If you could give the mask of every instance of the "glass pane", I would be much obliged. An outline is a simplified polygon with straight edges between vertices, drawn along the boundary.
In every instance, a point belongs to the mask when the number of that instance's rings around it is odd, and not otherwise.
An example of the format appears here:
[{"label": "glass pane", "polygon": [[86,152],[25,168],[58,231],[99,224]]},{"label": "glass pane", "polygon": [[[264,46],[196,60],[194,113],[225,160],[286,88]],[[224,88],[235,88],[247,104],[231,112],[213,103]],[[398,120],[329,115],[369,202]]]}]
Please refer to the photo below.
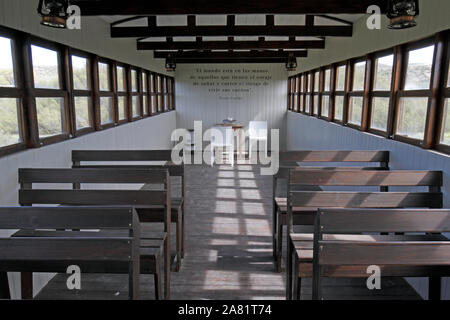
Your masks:
[{"label": "glass pane", "polygon": [[117,66],[117,90],[122,92],[126,91],[125,80],[125,71],[123,67]]},{"label": "glass pane", "polygon": [[336,96],[335,98],[335,102],[334,119],[342,121],[343,119],[344,99],[344,96]]},{"label": "glass pane", "polygon": [[450,87],[450,67],[448,73],[447,87]]},{"label": "glass pane", "polygon": [[131,76],[132,90],[133,92],[137,92],[138,91],[137,78],[137,71],[132,69],[131,72]]},{"label": "glass pane", "polygon": [[336,91],[344,91],[345,89],[345,77],[346,67],[345,65],[337,68],[336,73]]},{"label": "glass pane", "polygon": [[152,102],[151,111],[152,113],[156,113],[157,111],[157,100],[156,96],[153,95],[151,98],[151,104]]},{"label": "glass pane", "polygon": [[424,134],[426,119],[428,100],[428,98],[402,98],[400,101],[397,119],[397,134],[421,140],[424,138]]},{"label": "glass pane", "polygon": [[76,129],[79,130],[79,129],[91,127],[89,107],[89,97],[75,97],[75,103],[76,125]]},{"label": "glass pane", "polygon": [[142,73],[142,88],[143,92],[148,92],[147,83],[147,75],[146,73]]},{"label": "glass pane", "polygon": [[353,87],[353,91],[362,91],[364,90],[365,76],[365,71],[366,63],[364,60],[363,62],[359,62],[354,65],[354,70]]},{"label": "glass pane", "polygon": [[449,98],[445,99],[444,110],[443,126],[441,136],[441,143],[443,144],[450,145],[450,122],[449,103]]},{"label": "glass pane", "polygon": [[390,98],[380,97],[374,97],[373,100],[372,105],[371,124],[371,128],[377,129],[380,130],[385,131],[387,130],[387,126],[389,107]]},{"label": "glass pane", "polygon": [[375,73],[374,86],[374,90],[381,91],[390,91],[391,87],[394,58],[394,55],[387,56],[376,59],[375,66],[376,70]]},{"label": "glass pane", "polygon": [[163,99],[161,95],[159,95],[158,98],[158,108],[161,113],[164,109]]},{"label": "glass pane", "polygon": [[12,46],[12,41],[7,38],[0,37],[0,87],[16,87],[15,80],[13,63]]},{"label": "glass pane", "polygon": [[303,103],[304,99],[303,94],[300,94],[299,97],[299,111],[303,111]]},{"label": "glass pane", "polygon": [[31,47],[32,53],[33,72],[34,78],[34,84],[35,88],[39,88],[60,89],[59,74],[59,69],[58,54],[56,51],[32,45]]},{"label": "glass pane", "polygon": [[19,111],[20,107],[19,103],[19,99],[13,98],[0,98],[0,146],[5,146],[15,144],[20,142],[21,140],[19,128]]},{"label": "glass pane", "polygon": [[319,92],[319,87],[320,73],[318,72],[316,72],[314,78],[314,92]]},{"label": "glass pane", "polygon": [[160,93],[162,92],[162,81],[161,76],[158,75],[156,81],[157,79],[157,92]]},{"label": "glass pane", "polygon": [[329,117],[329,96],[323,94],[322,99],[321,116],[328,117]]},{"label": "glass pane", "polygon": [[360,125],[361,125],[362,117],[363,101],[363,97],[350,97],[349,106],[349,111],[348,122],[353,124]]},{"label": "glass pane", "polygon": [[63,115],[62,111],[64,106],[64,98],[36,98],[36,104],[38,124],[39,133],[39,137],[42,138],[57,135],[63,133]]},{"label": "glass pane", "polygon": [[112,97],[100,97],[100,108],[101,124],[105,124],[112,123],[113,121],[113,110]]},{"label": "glass pane", "polygon": [[118,104],[119,120],[123,120],[127,118],[126,105],[126,97],[118,97]]},{"label": "glass pane", "polygon": [[313,109],[313,113],[314,115],[318,115],[318,109],[319,97],[318,95],[314,95]]},{"label": "glass pane", "polygon": [[305,100],[305,111],[306,113],[310,113],[310,95],[306,95]]},{"label": "glass pane", "polygon": [[148,95],[144,95],[143,97],[144,105],[143,109],[144,115],[148,115],[149,106],[148,103],[149,102]]},{"label": "glass pane", "polygon": [[313,84],[312,83],[312,78],[311,74],[308,74],[308,79],[307,88],[307,92],[311,92],[311,88]]},{"label": "glass pane", "polygon": [[74,89],[79,90],[89,90],[88,79],[88,66],[87,59],[85,58],[80,57],[76,56],[72,56],[72,60],[73,78]]},{"label": "glass pane", "polygon": [[294,99],[293,110],[296,111],[297,111],[298,100],[298,96],[296,95],[294,95]]},{"label": "glass pane", "polygon": [[154,87],[155,89],[154,84],[154,74],[151,74],[150,77],[150,92],[154,92]]},{"label": "glass pane", "polygon": [[139,96],[133,96],[132,99],[132,103],[133,117],[135,117],[140,116],[139,103]]},{"label": "glass pane", "polygon": [[408,54],[408,64],[407,68],[405,86],[405,90],[411,90],[430,89],[430,84],[432,67],[434,52],[434,45],[431,46],[411,51]]},{"label": "glass pane", "polygon": [[99,80],[99,85],[100,91],[110,91],[109,69],[109,65],[104,63],[100,63],[98,64]]},{"label": "glass pane", "polygon": [[325,92],[329,92],[330,90],[330,71],[331,73],[330,69],[326,69],[324,75],[325,75],[324,86],[324,90]]}]

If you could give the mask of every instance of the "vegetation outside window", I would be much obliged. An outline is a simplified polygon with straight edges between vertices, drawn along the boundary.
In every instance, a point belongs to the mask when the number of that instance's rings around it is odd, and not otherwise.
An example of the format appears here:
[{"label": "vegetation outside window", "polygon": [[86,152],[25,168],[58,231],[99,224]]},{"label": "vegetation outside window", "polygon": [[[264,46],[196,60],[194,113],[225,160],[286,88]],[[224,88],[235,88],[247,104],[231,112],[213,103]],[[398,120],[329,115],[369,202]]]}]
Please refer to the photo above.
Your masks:
[{"label": "vegetation outside window", "polygon": [[364,92],[366,69],[366,61],[359,61],[353,64],[353,76],[351,86],[351,90],[349,93],[348,116],[347,123],[360,127],[362,122],[362,117],[364,98]]}]

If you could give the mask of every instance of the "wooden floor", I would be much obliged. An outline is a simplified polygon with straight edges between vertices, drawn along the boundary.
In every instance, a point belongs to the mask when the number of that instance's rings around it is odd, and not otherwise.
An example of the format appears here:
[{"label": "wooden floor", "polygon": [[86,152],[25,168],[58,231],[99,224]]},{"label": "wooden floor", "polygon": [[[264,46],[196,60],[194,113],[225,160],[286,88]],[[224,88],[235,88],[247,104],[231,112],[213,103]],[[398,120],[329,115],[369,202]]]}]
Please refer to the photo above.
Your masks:
[{"label": "wooden floor", "polygon": [[[187,189],[187,245],[186,254],[180,273],[172,273],[172,299],[229,299],[233,300],[248,299],[285,299],[285,285],[284,274],[275,273],[272,255],[271,220],[271,208],[272,180],[271,176],[261,176],[259,166],[237,165],[233,168],[227,165],[213,166],[190,166],[186,169]],[[58,275],[38,294],[37,299],[125,299],[127,295],[127,275],[87,275],[83,274],[81,281],[82,289],[78,291],[69,291],[66,287],[67,275]],[[363,279],[324,279],[324,295],[326,299],[418,299],[416,292],[402,279],[382,279],[382,290],[368,290]],[[143,299],[154,299],[153,276],[142,275],[141,291]],[[302,292],[303,298],[310,299],[311,293],[311,281],[306,278]]]}]

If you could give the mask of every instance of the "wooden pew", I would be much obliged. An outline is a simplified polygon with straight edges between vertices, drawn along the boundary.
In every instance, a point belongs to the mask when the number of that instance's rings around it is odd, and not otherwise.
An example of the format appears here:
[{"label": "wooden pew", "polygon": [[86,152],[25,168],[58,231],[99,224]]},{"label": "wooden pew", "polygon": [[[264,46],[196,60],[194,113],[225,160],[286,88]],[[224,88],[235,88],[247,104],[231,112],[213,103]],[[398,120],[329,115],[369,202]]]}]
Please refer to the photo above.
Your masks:
[{"label": "wooden pew", "polygon": [[[131,207],[116,208],[112,207],[0,207],[0,230],[7,230],[23,229],[27,231],[10,237],[0,237],[0,269],[2,276],[2,281],[0,297],[7,299],[11,298],[6,277],[7,272],[47,272],[66,273],[67,268],[72,265],[79,266],[82,273],[127,273],[129,277],[129,299],[139,299],[140,253],[140,224],[135,210]],[[38,229],[53,229],[54,231],[42,231],[45,235],[38,236]],[[69,230],[78,229],[90,230],[82,234]],[[98,229],[106,229],[110,232],[93,232]]]},{"label": "wooden pew", "polygon": [[[389,151],[296,151],[280,152],[280,164],[278,173],[273,176],[273,253],[277,272],[281,272],[283,228],[286,224],[287,202],[287,195],[281,196],[277,195],[278,191],[278,183],[280,179],[288,180],[288,173],[289,169],[303,166],[307,168],[323,169],[330,170],[336,169],[351,170],[357,169],[366,170],[389,170]],[[319,186],[311,186],[307,188],[311,191],[320,191]],[[382,187],[381,191],[387,191],[386,187]],[[306,187],[302,186],[301,189],[305,190]],[[328,163],[328,166],[323,166]]]},{"label": "wooden pew", "polygon": [[[287,299],[291,299],[293,281],[298,281],[297,276],[292,273],[292,254],[303,248],[311,248],[311,242],[294,234],[294,225],[313,225],[318,208],[331,208],[335,207],[346,208],[442,208],[443,197],[440,189],[442,185],[442,171],[421,171],[403,170],[391,171],[369,170],[319,170],[298,168],[291,169],[289,174],[287,218],[289,236],[287,240],[288,253],[286,258],[287,286]],[[392,187],[428,187],[427,192],[408,192],[360,191],[360,187]],[[350,187],[353,191],[297,191],[293,188],[297,185],[307,186]],[[312,233],[312,230],[306,230],[306,233]],[[297,287],[296,282],[293,287]]]},{"label": "wooden pew", "polygon": [[[186,184],[184,169],[184,165],[175,165],[171,160],[171,150],[72,150],[72,156],[73,168],[167,168],[171,177],[181,177],[181,183],[180,194],[175,194],[174,190],[171,191],[172,197],[171,206],[172,214],[171,221],[175,223],[176,231],[175,247],[176,251],[174,271],[178,272],[180,268],[182,258],[184,258],[185,240],[186,236],[185,231],[185,213],[186,204],[185,200]],[[154,162],[156,161],[162,161],[167,162],[163,165],[149,164],[126,164],[126,162]],[[142,187],[148,189],[153,186],[150,185]],[[111,164],[111,162],[116,162],[121,164]],[[158,213],[159,212],[155,212],[155,217]],[[174,187],[173,181],[171,186]],[[94,162],[102,162],[99,164]],[[78,186],[74,185],[75,189]]]},{"label": "wooden pew", "polygon": [[[316,219],[314,236],[313,263],[313,299],[322,299],[322,277],[357,277],[368,278],[367,267],[375,264],[380,267],[381,277],[429,277],[429,299],[441,299],[441,277],[450,275],[450,240],[439,233],[450,232],[450,210],[446,209],[437,210],[427,209],[416,210],[392,209],[319,209]],[[360,235],[364,233],[402,233],[406,235],[382,236],[376,236]],[[300,263],[300,270],[311,268]]]},{"label": "wooden pew", "polygon": [[[171,223],[170,178],[167,169],[85,168],[76,168],[74,169],[19,169],[19,181],[20,185],[19,196],[19,204],[23,206],[30,206],[38,204],[80,205],[119,206],[135,206],[141,223],[155,220],[153,213],[155,209],[164,212],[164,232],[148,232],[144,226],[141,227],[145,233],[145,238],[141,241],[146,248],[153,248],[149,255],[141,258],[150,265],[140,271],[157,276],[155,270],[158,270],[159,256],[163,253],[165,270],[164,275],[164,295],[165,299],[170,299],[170,227]],[[163,188],[159,190],[119,189],[107,189],[95,188],[90,184],[147,184],[150,183],[162,184]],[[49,184],[89,184],[90,189],[56,189],[36,188],[37,184]],[[30,274],[24,273],[24,291],[29,292],[32,287]],[[160,291],[156,290],[157,299],[162,298]],[[157,290],[160,284],[157,280]]]}]

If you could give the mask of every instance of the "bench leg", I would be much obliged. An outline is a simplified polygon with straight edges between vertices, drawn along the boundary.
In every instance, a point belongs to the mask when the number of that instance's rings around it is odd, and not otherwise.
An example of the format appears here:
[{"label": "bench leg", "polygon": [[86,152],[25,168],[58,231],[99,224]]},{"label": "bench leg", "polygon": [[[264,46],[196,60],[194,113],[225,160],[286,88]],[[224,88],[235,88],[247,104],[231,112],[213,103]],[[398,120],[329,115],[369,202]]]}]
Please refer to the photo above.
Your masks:
[{"label": "bench leg", "polygon": [[292,300],[292,282],[293,278],[292,267],[292,253],[294,248],[292,248],[292,244],[288,235],[287,240],[287,244],[286,265],[286,300]]},{"label": "bench leg", "polygon": [[21,275],[21,290],[22,300],[32,300],[33,298],[33,274],[30,272],[22,272]]},{"label": "bench leg", "polygon": [[293,284],[292,284],[294,296],[293,299],[298,300],[299,300],[299,283],[300,285],[299,278],[299,262],[297,258],[297,254],[296,254],[295,250],[293,250],[292,255],[293,266],[292,271],[292,278]]},{"label": "bench leg", "polygon": [[278,214],[277,221],[277,240],[276,238],[277,243],[277,247],[276,251],[277,255],[276,260],[276,272],[281,273],[282,271],[282,257],[283,245],[282,247],[283,241],[283,226],[281,216],[281,214]]},{"label": "bench leg", "polygon": [[182,231],[181,250],[181,258],[183,259],[185,255],[185,251],[186,235],[186,218],[185,220],[186,209],[185,202],[183,202],[182,213],[181,211],[182,217]]},{"label": "bench leg", "polygon": [[429,277],[429,300],[440,300],[441,298],[441,278],[439,277]]},{"label": "bench leg", "polygon": [[170,282],[171,262],[170,241],[169,237],[167,237],[165,241],[165,248],[164,253],[165,257],[164,266],[164,291],[165,299],[168,300],[170,299]]},{"label": "bench leg", "polygon": [[156,263],[156,271],[154,275],[155,294],[155,298],[156,300],[160,300],[164,298],[164,296],[162,286],[162,273],[163,273],[161,261],[161,257],[157,257],[156,260],[155,265]]},{"label": "bench leg", "polygon": [[179,272],[181,264],[182,236],[182,226],[181,211],[178,211],[176,225],[176,253],[175,260],[176,258],[174,269],[175,272]]},{"label": "bench leg", "polygon": [[7,272],[0,272],[0,299],[7,299],[7,300],[11,299],[9,286]]}]

